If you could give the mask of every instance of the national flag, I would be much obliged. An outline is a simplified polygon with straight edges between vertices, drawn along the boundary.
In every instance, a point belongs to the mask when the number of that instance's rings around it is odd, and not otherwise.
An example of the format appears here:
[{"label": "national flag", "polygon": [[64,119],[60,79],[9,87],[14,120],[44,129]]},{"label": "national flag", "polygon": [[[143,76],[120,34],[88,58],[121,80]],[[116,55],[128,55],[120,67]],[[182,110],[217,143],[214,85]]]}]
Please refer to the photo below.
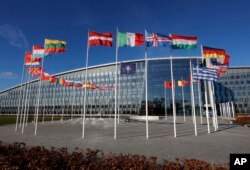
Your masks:
[{"label": "national flag", "polygon": [[204,68],[200,67],[194,67],[193,70],[193,79],[196,80],[202,80],[213,81],[217,81],[218,77],[218,69],[216,68],[210,68],[202,67]]},{"label": "national flag", "polygon": [[171,82],[167,81],[164,82],[164,87],[167,88],[172,88],[173,86]]},{"label": "national flag", "polygon": [[42,58],[47,55],[45,52],[44,47],[39,46],[35,45],[33,47],[33,52],[32,52],[33,54],[33,58]]},{"label": "national flag", "polygon": [[36,67],[32,68],[28,68],[27,71],[27,72],[32,74],[32,76],[38,76],[42,73],[40,72],[43,72],[43,68],[41,67]]},{"label": "national flag", "polygon": [[50,76],[49,78],[49,82],[54,83],[58,82],[57,81],[57,78],[54,76]]},{"label": "national flag", "polygon": [[93,32],[89,32],[89,46],[106,46],[111,47],[112,45],[112,33],[101,33]]},{"label": "national flag", "polygon": [[83,85],[84,84],[80,81],[74,81],[74,85],[73,86],[77,88],[81,88]]},{"label": "national flag", "polygon": [[171,45],[172,49],[192,49],[196,48],[197,40],[197,36],[186,36],[173,34],[172,33],[171,38],[173,42],[172,47]]},{"label": "national flag", "polygon": [[93,89],[98,89],[100,87],[96,84],[92,84],[91,87]]},{"label": "national flag", "polygon": [[65,80],[64,85],[64,86],[68,87],[72,87],[74,85],[74,81],[70,80]]},{"label": "national flag", "polygon": [[182,80],[178,80],[180,81],[177,81],[177,86],[183,86],[183,87],[189,84],[189,81]]},{"label": "national flag", "polygon": [[102,85],[99,87],[103,90],[108,90],[108,86],[106,85]]},{"label": "national flag", "polygon": [[25,55],[25,63],[26,67],[28,65],[33,65],[31,66],[35,65],[39,65],[41,61],[41,58],[36,58],[34,59],[31,52],[26,52]]},{"label": "national flag", "polygon": [[121,73],[122,74],[135,74],[136,72],[136,63],[121,63],[121,71],[120,69]]},{"label": "national flag", "polygon": [[82,88],[91,88],[92,86],[92,84],[90,83],[84,83],[82,86]]},{"label": "national flag", "polygon": [[60,79],[59,84],[62,85],[66,84],[65,83],[65,79],[61,78]]},{"label": "national flag", "polygon": [[118,45],[119,47],[126,46],[134,47],[135,46],[140,46],[144,45],[144,39],[143,34],[137,33],[132,33],[128,32],[122,33],[124,32],[118,32]]},{"label": "national flag", "polygon": [[41,80],[49,80],[49,76],[50,77],[48,73],[42,72],[39,77]]},{"label": "national flag", "polygon": [[58,53],[65,52],[66,50],[66,42],[64,41],[59,40],[45,39],[45,53]]},{"label": "national flag", "polygon": [[160,46],[165,47],[166,47],[172,43],[172,39],[166,35],[165,35],[158,33],[148,33],[147,31],[146,36],[146,46],[149,47],[151,46],[156,47]]},{"label": "national flag", "polygon": [[219,58],[223,60],[224,60],[226,55],[226,51],[223,49],[213,48],[205,46],[203,46],[203,59],[214,58]]}]

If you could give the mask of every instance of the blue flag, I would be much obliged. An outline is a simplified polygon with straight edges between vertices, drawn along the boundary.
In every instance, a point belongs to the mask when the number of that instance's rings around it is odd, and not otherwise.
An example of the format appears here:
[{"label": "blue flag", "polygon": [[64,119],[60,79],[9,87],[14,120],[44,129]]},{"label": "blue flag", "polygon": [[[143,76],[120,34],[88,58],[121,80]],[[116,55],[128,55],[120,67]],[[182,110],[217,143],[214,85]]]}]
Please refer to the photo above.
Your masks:
[{"label": "blue flag", "polygon": [[136,64],[134,63],[121,63],[121,74],[135,74],[136,72]]},{"label": "blue flag", "polygon": [[157,33],[148,33],[147,31],[146,38],[146,46],[149,47],[151,46],[156,47],[160,46],[162,47],[166,47],[172,44],[172,39],[166,35],[161,34]]},{"label": "blue flag", "polygon": [[193,68],[193,79],[196,80],[200,80],[213,81],[217,81],[218,77],[218,69],[216,68],[203,68],[195,67],[197,68]]}]

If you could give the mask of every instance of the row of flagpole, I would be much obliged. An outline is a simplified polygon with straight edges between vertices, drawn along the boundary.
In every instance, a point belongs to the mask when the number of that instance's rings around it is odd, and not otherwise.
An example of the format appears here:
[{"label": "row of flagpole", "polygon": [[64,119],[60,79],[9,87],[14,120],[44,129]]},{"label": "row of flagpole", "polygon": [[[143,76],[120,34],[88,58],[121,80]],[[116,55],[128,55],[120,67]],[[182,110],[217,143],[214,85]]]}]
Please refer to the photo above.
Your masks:
[{"label": "row of flagpole", "polygon": [[[20,126],[23,120],[22,129],[23,134],[24,124],[28,116],[27,108],[29,93],[30,74],[28,80],[29,81],[25,85],[25,89],[26,95],[23,94],[24,107],[22,105],[21,110],[25,110],[20,112],[21,96],[20,98],[18,108],[17,121],[18,123],[18,118],[20,113]],[[146,138],[148,139],[149,135],[148,128],[148,67],[147,50],[147,46],[145,46],[145,106],[146,128]],[[116,128],[117,120],[117,91],[118,77],[117,79],[118,71],[118,39],[116,45],[116,54],[115,77],[115,104],[114,109],[115,107],[114,124],[114,139],[118,138],[116,134],[117,132],[117,126]],[[170,48],[170,59],[171,77],[171,81],[173,85],[172,90],[173,120],[174,128],[174,137],[176,137],[176,113],[175,94],[175,90],[172,59],[172,51]],[[214,98],[214,90],[213,83],[209,81],[208,86],[209,97],[213,112],[213,125],[217,131],[218,126],[217,113]],[[191,96],[192,116],[195,132],[196,137],[197,135],[196,115],[195,106],[195,100],[192,75],[192,68],[191,57],[190,60],[190,72],[191,82],[190,86]],[[85,126],[86,109],[87,91],[87,87],[85,86],[83,95],[83,99],[82,132],[82,138],[84,138]],[[40,97],[42,82],[40,78],[37,98],[37,102],[35,110],[35,136],[37,132],[37,126],[40,102]],[[85,78],[85,83],[88,82],[88,71],[89,49],[89,39],[90,35],[88,30],[87,50],[86,59],[85,73],[84,80]],[[199,97],[199,106],[201,104],[200,93],[198,89]],[[201,105],[200,108],[201,124],[202,122]],[[184,97],[183,98],[183,109],[185,108]],[[64,112],[64,106],[62,109],[62,119]],[[44,57],[42,63],[42,69],[44,65]],[[21,88],[23,87],[23,77],[22,79]],[[145,29],[145,35],[147,38],[147,32]],[[208,108],[206,105],[206,113],[208,112]],[[116,33],[118,38],[118,27]],[[185,109],[184,112],[184,122],[185,120]],[[182,90],[182,96],[184,96],[183,89]],[[119,110],[118,112],[118,118],[119,116]],[[17,129],[17,123],[16,125],[16,131]],[[64,93],[64,87],[63,90]],[[119,123],[119,117],[118,120]],[[20,93],[21,95],[21,90]]]}]

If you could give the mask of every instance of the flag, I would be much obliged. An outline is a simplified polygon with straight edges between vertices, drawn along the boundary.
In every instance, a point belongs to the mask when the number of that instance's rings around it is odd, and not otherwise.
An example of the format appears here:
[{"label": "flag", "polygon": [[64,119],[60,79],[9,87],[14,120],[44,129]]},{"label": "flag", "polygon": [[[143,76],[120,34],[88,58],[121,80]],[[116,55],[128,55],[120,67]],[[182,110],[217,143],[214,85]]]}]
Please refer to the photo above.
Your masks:
[{"label": "flag", "polygon": [[136,64],[134,63],[121,63],[121,74],[135,74],[136,72]]},{"label": "flag", "polygon": [[45,52],[44,48],[40,46],[34,45],[33,48],[33,53],[32,51],[33,55],[33,58],[42,58],[47,55]]},{"label": "flag", "polygon": [[112,45],[112,33],[101,33],[93,32],[89,32],[89,46],[106,46],[111,47]]},{"label": "flag", "polygon": [[66,50],[66,42],[64,41],[57,40],[45,39],[45,53],[58,53],[65,52]]},{"label": "flag", "polygon": [[54,83],[58,82],[57,81],[57,78],[54,76],[50,76],[49,78],[49,82]]},{"label": "flag", "polygon": [[164,87],[167,88],[172,88],[172,83],[168,81],[165,81],[164,83]]},{"label": "flag", "polygon": [[43,68],[41,67],[36,67],[32,68],[28,68],[27,71],[27,72],[32,74],[32,76],[38,76],[42,73],[40,72],[43,72]]},{"label": "flag", "polygon": [[170,47],[173,49],[192,49],[196,48],[197,40],[197,36],[189,36],[177,35],[173,34],[172,33],[171,38],[173,42],[172,46]]},{"label": "flag", "polygon": [[183,87],[189,84],[189,81],[180,80],[178,81],[177,82],[177,86],[183,86]]},{"label": "flag", "polygon": [[166,47],[172,43],[172,39],[166,35],[165,35],[158,33],[148,33],[147,31],[146,38],[146,46],[149,47],[151,46],[156,47],[160,46],[165,47]]},{"label": "flag", "polygon": [[100,87],[96,84],[92,84],[91,87],[93,89],[98,89]]},{"label": "flag", "polygon": [[83,85],[81,81],[74,81],[74,85],[73,86],[77,88],[81,88]]},{"label": "flag", "polygon": [[226,51],[223,49],[214,48],[203,46],[203,59],[214,58],[219,58],[223,60],[224,60],[226,55]]},{"label": "flag", "polygon": [[92,84],[90,83],[84,83],[82,86],[82,88],[91,88],[92,86]]},{"label": "flag", "polygon": [[68,87],[72,87],[74,84],[74,82],[70,80],[65,80],[64,85],[64,86]]},{"label": "flag", "polygon": [[42,72],[39,77],[41,80],[49,80],[49,76],[50,77],[48,73]]},{"label": "flag", "polygon": [[119,47],[126,46],[134,47],[135,46],[140,46],[144,45],[144,41],[143,34],[137,33],[133,33],[125,32],[127,33],[119,32],[118,33],[118,45]]},{"label": "flag", "polygon": [[213,81],[217,81],[218,77],[218,69],[216,68],[207,68],[203,67],[203,68],[196,67],[194,68],[193,69],[193,79],[196,80],[202,80]]},{"label": "flag", "polygon": [[66,84],[65,83],[65,79],[61,78],[60,79],[59,84],[62,85]]},{"label": "flag", "polygon": [[36,58],[34,59],[31,52],[26,52],[25,55],[25,63],[26,67],[28,65],[39,65],[41,61],[41,58]]},{"label": "flag", "polygon": [[102,85],[99,87],[103,90],[108,90],[108,86],[106,85]]}]

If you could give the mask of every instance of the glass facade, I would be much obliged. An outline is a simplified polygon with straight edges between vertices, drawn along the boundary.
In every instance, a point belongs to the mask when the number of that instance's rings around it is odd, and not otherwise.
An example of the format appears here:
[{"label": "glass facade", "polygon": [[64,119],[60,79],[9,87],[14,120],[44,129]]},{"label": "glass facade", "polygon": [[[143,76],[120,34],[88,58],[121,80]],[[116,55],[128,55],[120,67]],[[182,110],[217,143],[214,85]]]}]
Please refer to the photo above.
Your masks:
[{"label": "glass facade", "polygon": [[217,83],[215,83],[216,98],[216,102],[218,103],[229,102],[234,102],[235,108],[237,113],[250,113],[250,105],[249,101],[250,91],[250,67],[233,67],[228,69],[227,73],[221,75],[221,76]]},{"label": "glass facade", "polygon": [[[145,115],[145,59],[140,60],[126,61],[121,63],[136,63],[136,70],[135,74],[122,74],[118,71],[118,110],[120,114],[129,115]],[[66,87],[50,83],[46,81],[42,81],[41,86],[41,94],[39,107],[40,113],[51,114],[67,114],[80,115],[83,110],[84,89],[82,88]],[[165,98],[164,81],[171,81],[170,64],[170,58],[156,58],[154,59],[148,59],[148,105],[149,115],[165,115],[165,100],[167,105],[167,113],[172,116],[172,98],[171,89],[166,89],[166,100]],[[16,114],[18,109],[19,101],[22,106],[27,106],[29,114],[34,114],[38,102],[37,96],[39,92],[39,80],[35,80],[20,87],[20,85],[0,92],[0,113],[5,114]],[[99,88],[97,89],[87,89],[86,100],[86,114],[103,115],[111,116],[114,112],[115,108],[114,107],[115,95],[114,90],[103,90]],[[109,87],[115,87],[115,63],[88,67],[87,81],[99,85],[106,85]],[[202,61],[200,57],[175,57],[173,60],[173,66],[174,80],[190,80],[190,61],[193,68]],[[67,80],[80,81],[84,82],[85,69],[78,69],[54,75],[58,78],[63,78]],[[181,87],[176,87],[175,92],[177,115],[181,115],[183,110],[182,103],[182,91]],[[190,86],[184,87],[186,115],[191,115],[191,103]],[[200,87],[194,82],[194,93],[196,109],[199,115],[199,95],[198,90]],[[120,63],[118,63],[118,70],[120,69]]]}]

